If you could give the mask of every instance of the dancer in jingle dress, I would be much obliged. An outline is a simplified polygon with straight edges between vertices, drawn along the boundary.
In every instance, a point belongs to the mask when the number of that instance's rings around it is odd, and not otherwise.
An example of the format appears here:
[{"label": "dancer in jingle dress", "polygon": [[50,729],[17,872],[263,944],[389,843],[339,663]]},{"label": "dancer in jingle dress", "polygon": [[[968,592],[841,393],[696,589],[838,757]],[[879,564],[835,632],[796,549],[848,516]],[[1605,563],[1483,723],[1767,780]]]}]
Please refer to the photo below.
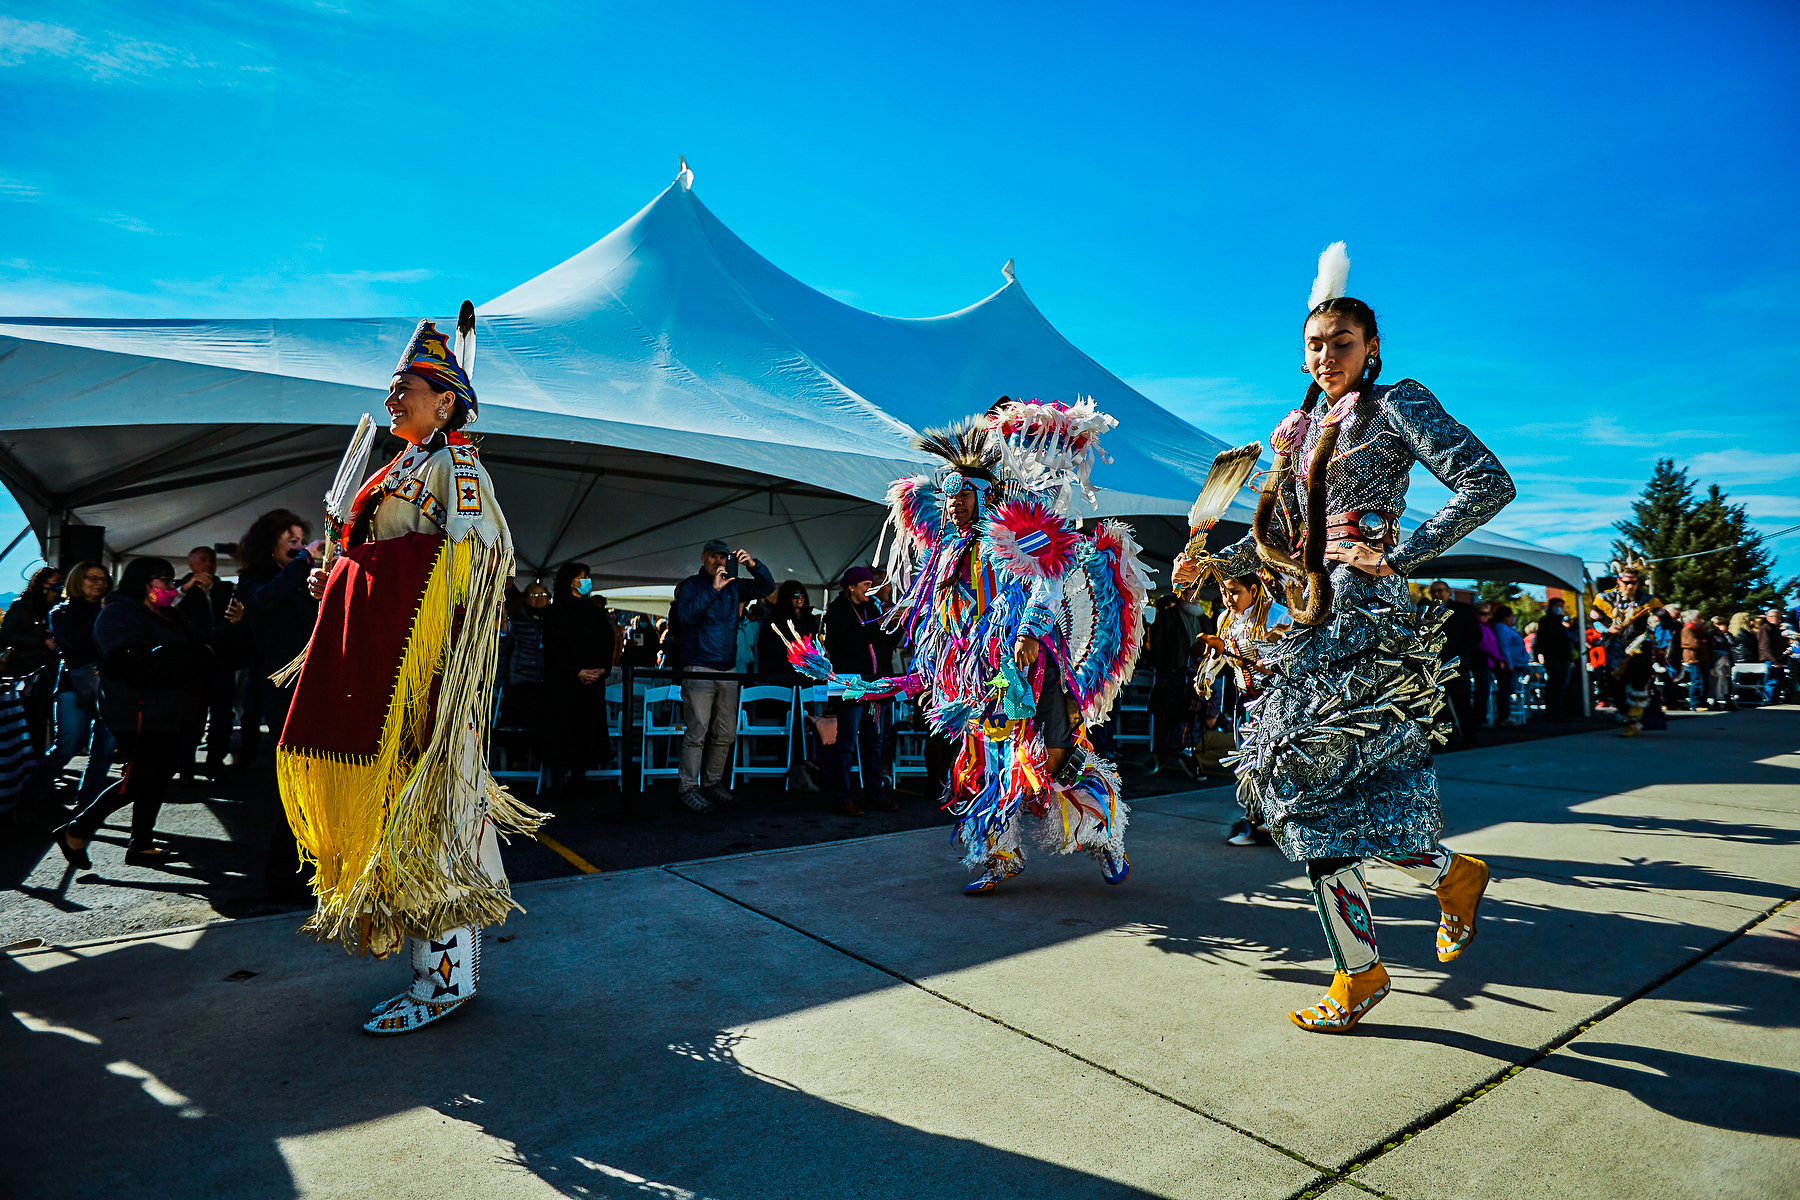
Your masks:
[{"label": "dancer in jingle dress", "polygon": [[[1482,861],[1448,851],[1437,840],[1443,821],[1430,745],[1451,667],[1439,660],[1441,615],[1417,617],[1405,579],[1484,523],[1515,496],[1514,484],[1496,457],[1416,380],[1377,384],[1382,363],[1375,315],[1365,303],[1344,295],[1350,261],[1341,242],[1322,254],[1304,331],[1305,369],[1312,378],[1304,403],[1271,436],[1274,465],[1262,490],[1252,533],[1208,563],[1178,562],[1176,583],[1195,578],[1208,566],[1234,577],[1263,565],[1282,574],[1295,627],[1263,652],[1270,676],[1250,711],[1236,765],[1241,803],[1267,825],[1290,860],[1306,860],[1316,906],[1338,969],[1328,994],[1313,1006],[1289,1013],[1295,1025],[1318,1032],[1348,1031],[1389,989],[1360,866],[1366,859],[1386,862],[1436,891],[1442,911],[1436,946],[1440,962],[1456,959],[1475,935],[1476,912],[1490,873]],[[1416,461],[1455,493],[1442,509],[1397,542],[1410,469]]]},{"label": "dancer in jingle dress", "polygon": [[304,858],[314,865],[317,909],[304,931],[383,958],[411,940],[412,982],[403,992],[376,1006],[363,1028],[372,1035],[402,1034],[440,1020],[468,1002],[478,985],[481,926],[504,921],[514,902],[498,850],[497,831],[532,833],[545,818],[498,788],[488,771],[485,753],[506,584],[513,568],[511,537],[475,448],[459,430],[477,415],[477,400],[463,367],[473,352],[473,309],[465,304],[457,354],[431,321],[421,322],[394,374],[386,404],[391,431],[409,444],[390,464],[367,479],[332,529],[336,559],[309,581],[321,602],[318,623],[299,668],[294,700],[278,749],[278,778],[288,818]]}]

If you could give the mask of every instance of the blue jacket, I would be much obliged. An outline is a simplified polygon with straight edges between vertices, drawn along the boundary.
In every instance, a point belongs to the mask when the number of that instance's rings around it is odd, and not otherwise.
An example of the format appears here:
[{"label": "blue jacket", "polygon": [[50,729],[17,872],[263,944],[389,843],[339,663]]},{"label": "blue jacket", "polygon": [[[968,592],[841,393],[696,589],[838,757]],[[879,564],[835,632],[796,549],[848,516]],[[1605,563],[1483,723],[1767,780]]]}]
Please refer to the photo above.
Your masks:
[{"label": "blue jacket", "polygon": [[734,579],[722,588],[714,588],[712,576],[699,572],[683,581],[675,590],[674,612],[680,624],[682,665],[705,667],[726,671],[733,670],[737,656],[738,605],[769,595],[777,587],[767,567],[760,560],[751,565],[751,579]]},{"label": "blue jacket", "polygon": [[1501,652],[1508,666],[1514,669],[1525,669],[1530,667],[1532,660],[1525,650],[1522,637],[1515,628],[1510,625],[1495,621],[1490,624]]}]

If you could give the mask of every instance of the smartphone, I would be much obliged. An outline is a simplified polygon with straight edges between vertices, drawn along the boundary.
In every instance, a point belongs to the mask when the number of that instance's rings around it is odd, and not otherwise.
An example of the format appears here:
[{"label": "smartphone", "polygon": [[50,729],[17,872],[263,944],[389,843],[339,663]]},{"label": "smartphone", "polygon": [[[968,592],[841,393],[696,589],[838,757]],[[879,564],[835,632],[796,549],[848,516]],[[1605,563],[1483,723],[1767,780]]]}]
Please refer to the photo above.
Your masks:
[{"label": "smartphone", "polygon": [[729,557],[724,567],[723,573],[726,578],[731,579],[737,578],[739,574],[739,561],[734,557]]}]

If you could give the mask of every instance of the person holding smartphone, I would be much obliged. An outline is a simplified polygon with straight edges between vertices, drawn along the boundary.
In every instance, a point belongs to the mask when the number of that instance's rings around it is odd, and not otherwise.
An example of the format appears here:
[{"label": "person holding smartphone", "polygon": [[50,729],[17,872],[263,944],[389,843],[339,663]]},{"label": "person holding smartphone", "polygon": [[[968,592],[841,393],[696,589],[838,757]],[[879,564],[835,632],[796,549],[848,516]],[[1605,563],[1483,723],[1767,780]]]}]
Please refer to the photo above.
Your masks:
[{"label": "person holding smartphone", "polygon": [[[777,587],[767,567],[742,548],[732,551],[726,541],[715,539],[704,544],[699,571],[677,586],[673,607],[680,629],[681,682],[686,729],[680,761],[679,788],[681,801],[696,813],[736,802],[723,778],[735,743],[739,686],[735,680],[712,679],[707,676],[731,672],[736,662],[738,614],[741,606],[774,593]],[[750,579],[738,578],[738,567],[748,568]]]}]

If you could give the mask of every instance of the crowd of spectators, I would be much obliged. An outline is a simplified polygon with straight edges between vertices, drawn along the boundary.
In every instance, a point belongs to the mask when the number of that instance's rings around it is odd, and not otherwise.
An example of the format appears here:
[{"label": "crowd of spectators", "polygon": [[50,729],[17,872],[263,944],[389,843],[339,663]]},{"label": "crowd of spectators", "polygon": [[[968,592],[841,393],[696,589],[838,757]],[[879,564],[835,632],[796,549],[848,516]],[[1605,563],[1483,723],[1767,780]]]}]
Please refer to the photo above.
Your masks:
[{"label": "crowd of spectators", "polygon": [[[230,550],[240,565],[236,580],[221,579],[215,547],[195,547],[180,574],[163,559],[134,559],[116,582],[101,562],[80,562],[66,573],[42,567],[0,622],[0,674],[16,682],[36,760],[13,808],[16,823],[54,829],[65,854],[84,865],[86,842],[107,815],[131,805],[130,862],[158,863],[171,853],[153,839],[156,814],[170,785],[250,769],[265,758],[266,730],[279,738],[293,692],[281,673],[304,651],[318,613],[306,579],[322,549],[304,518],[281,508],[261,515]],[[550,579],[515,579],[498,656],[499,727],[524,733],[554,792],[577,793],[591,770],[615,764],[621,752],[609,735],[607,690],[625,668],[670,670],[680,682],[683,729],[678,762],[678,797],[700,813],[735,803],[729,776],[738,725],[740,678],[753,674],[799,684],[786,656],[789,638],[819,636],[836,670],[875,678],[903,669],[899,639],[884,623],[893,599],[878,571],[858,566],[846,571],[821,612],[802,583],[782,582],[751,552],[711,540],[695,573],[676,586],[666,619],[611,611],[587,563],[565,562]],[[1445,606],[1443,655],[1461,668],[1448,688],[1454,749],[1478,745],[1482,729],[1525,723],[1528,681],[1550,722],[1567,721],[1579,708],[1579,654],[1589,654],[1590,674],[1604,682],[1609,664],[1598,633],[1580,646],[1563,599],[1554,596],[1522,631],[1510,604],[1458,599],[1441,579],[1421,590],[1420,603]],[[1651,624],[1661,683],[1657,700],[1668,708],[1735,708],[1734,667],[1762,663],[1761,703],[1782,701],[1800,670],[1794,612],[1773,608],[1726,618],[1666,607]],[[1215,760],[1231,744],[1229,704],[1195,694],[1192,672],[1215,621],[1210,606],[1189,597],[1159,597],[1141,665],[1150,672],[1155,769],[1183,776],[1224,773]],[[812,762],[793,776],[802,787],[823,789],[839,814],[892,809],[893,718],[890,704],[833,702],[808,716]],[[300,898],[306,892],[291,834],[279,819],[263,870],[270,892]],[[63,772],[78,757],[86,768],[65,798],[57,793]],[[940,772],[948,766],[945,746],[926,747]]]},{"label": "crowd of spectators", "polygon": [[1664,608],[1657,613],[1651,630],[1663,683],[1661,701],[1666,708],[1733,710],[1739,706],[1734,668],[1742,663],[1762,665],[1758,700],[1763,704],[1781,703],[1790,698],[1800,661],[1800,607],[1790,610],[1774,604],[1761,613],[1739,612],[1729,618],[1719,615],[1709,618],[1699,609]]}]

